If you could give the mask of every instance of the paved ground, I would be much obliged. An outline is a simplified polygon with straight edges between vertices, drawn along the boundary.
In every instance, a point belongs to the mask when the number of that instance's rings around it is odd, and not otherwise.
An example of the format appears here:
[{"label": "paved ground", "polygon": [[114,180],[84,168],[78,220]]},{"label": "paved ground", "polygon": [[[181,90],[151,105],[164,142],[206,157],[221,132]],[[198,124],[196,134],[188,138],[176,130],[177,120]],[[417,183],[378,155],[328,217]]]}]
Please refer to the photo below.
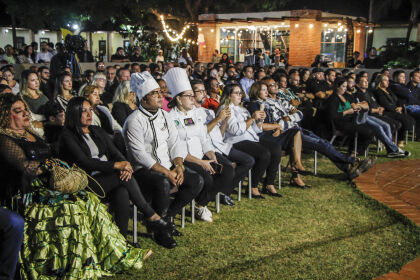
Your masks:
[{"label": "paved ground", "polygon": [[[362,192],[394,209],[404,215],[415,223],[420,227],[420,160],[405,160],[403,161],[392,161],[375,166],[355,180],[356,185]],[[398,272],[390,272],[375,279],[397,279],[420,280],[420,258],[406,265]]]}]

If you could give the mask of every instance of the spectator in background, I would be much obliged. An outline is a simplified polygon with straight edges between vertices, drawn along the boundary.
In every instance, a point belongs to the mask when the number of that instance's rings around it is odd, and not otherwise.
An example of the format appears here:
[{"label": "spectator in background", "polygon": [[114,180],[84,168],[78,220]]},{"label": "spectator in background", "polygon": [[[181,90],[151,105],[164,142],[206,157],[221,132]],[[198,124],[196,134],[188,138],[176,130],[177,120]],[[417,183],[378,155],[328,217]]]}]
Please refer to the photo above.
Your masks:
[{"label": "spectator in background", "polygon": [[239,82],[246,95],[244,99],[245,101],[249,101],[249,98],[248,93],[252,85],[255,81],[253,79],[254,75],[254,71],[252,66],[245,66],[244,69],[243,73],[243,77]]},{"label": "spectator in background", "polygon": [[9,68],[5,68],[7,69],[3,70],[3,78],[7,81],[8,85],[12,90],[13,94],[17,95],[20,90],[20,87],[18,82],[15,79],[14,72]]},{"label": "spectator in background", "polygon": [[160,88],[160,91],[163,97],[162,102],[163,104],[162,109],[167,112],[168,112],[172,109],[168,108],[168,104],[172,99],[172,98],[170,95],[169,97],[169,93],[165,80],[161,79],[157,79],[159,80],[156,80]]},{"label": "spectator in background", "polygon": [[106,69],[106,78],[107,78],[105,90],[107,91],[112,86],[116,83],[117,83],[116,75],[116,71],[115,67],[111,66],[107,66]]},{"label": "spectator in background", "polygon": [[360,54],[360,52],[356,51],[353,53],[353,57],[348,61],[347,66],[347,67],[352,68],[354,68],[362,64],[361,60],[359,60]]},{"label": "spectator in background", "polygon": [[365,58],[363,62],[365,68],[372,69],[380,69],[383,67],[383,63],[381,59],[377,54],[377,51],[375,47],[373,47],[369,50],[368,55],[369,56]]},{"label": "spectator in background", "polygon": [[128,62],[130,61],[128,57],[125,55],[124,48],[120,47],[118,47],[115,54],[111,56],[111,62]]},{"label": "spectator in background", "polygon": [[15,59],[13,47],[10,45],[6,45],[5,48],[5,53],[2,58],[2,60],[6,62],[8,64],[14,64],[16,63],[16,59]]},{"label": "spectator in background", "polygon": [[44,114],[46,121],[44,124],[44,136],[47,143],[51,145],[53,154],[58,156],[58,141],[64,126],[65,120],[65,111],[60,104],[54,102],[50,102],[46,104],[44,110]]},{"label": "spectator in background", "polygon": [[219,61],[219,56],[220,58],[219,52],[216,48],[213,54],[212,63],[218,63]]},{"label": "spectator in background", "polygon": [[23,54],[18,56],[18,59],[19,63],[24,64],[33,64],[35,60],[35,56],[33,52],[32,46],[30,45],[26,45],[24,49]]},{"label": "spectator in background", "polygon": [[36,42],[32,42],[31,45],[33,49],[33,52],[36,58],[36,54],[37,54],[39,50],[38,43]]},{"label": "spectator in background", "polygon": [[329,67],[326,61],[325,62],[325,57],[323,55],[319,54],[317,55],[316,56],[314,61],[311,65],[311,67]]},{"label": "spectator in background", "polygon": [[33,72],[28,70],[24,70],[21,75],[21,82],[20,93],[23,99],[29,107],[30,111],[34,114],[43,115],[43,107],[49,100],[40,90],[40,85],[39,78],[36,72]]},{"label": "spectator in background", "polygon": [[82,83],[83,85],[88,84],[90,84],[95,73],[93,70],[88,70],[90,69],[86,70],[85,71],[83,75],[83,79]]},{"label": "spectator in background", "polygon": [[156,63],[160,61],[160,62],[164,62],[165,61],[164,59],[163,52],[164,51],[160,50],[159,49],[158,54],[155,60]]},{"label": "spectator in background", "polygon": [[192,78],[195,80],[200,80],[204,81],[206,76],[204,64],[200,62],[196,62],[194,66],[194,72],[192,74]]},{"label": "spectator in background", "polygon": [[72,76],[70,73],[64,72],[56,79],[56,82],[54,90],[54,102],[57,102],[66,112],[68,103],[74,96],[73,89]]},{"label": "spectator in background", "polygon": [[135,62],[136,63],[132,63],[131,68],[131,73],[136,73],[141,72],[141,68],[139,63]]},{"label": "spectator in background", "polygon": [[178,59],[178,62],[179,64],[184,63],[186,65],[193,65],[193,62],[191,57],[188,52],[186,48],[183,48],[181,51],[181,53]]},{"label": "spectator in background", "polygon": [[102,94],[101,99],[104,104],[108,105],[112,104],[116,89],[120,84],[123,81],[129,81],[130,79],[130,71],[126,68],[121,68],[116,71],[116,81],[113,85],[109,87],[109,89]]},{"label": "spectator in background", "polygon": [[231,64],[232,64],[232,60],[229,57],[227,53],[223,53],[222,58],[221,58],[219,63],[228,65]]},{"label": "spectator in background", "polygon": [[105,72],[105,63],[103,61],[100,61],[96,62],[96,72]]},{"label": "spectator in background", "polygon": [[132,54],[129,59],[130,62],[145,62],[145,61],[142,55],[141,54],[141,49],[138,45],[137,47],[135,47]]},{"label": "spectator in background", "polygon": [[206,90],[209,96],[205,98],[204,102],[202,105],[202,107],[212,110],[217,113],[217,109],[218,109],[221,96],[220,93],[220,87],[218,82],[216,78],[210,77],[206,82],[205,87],[206,85]]},{"label": "spectator in background", "polygon": [[137,102],[136,94],[130,89],[130,81],[122,81],[117,88],[113,99],[112,114],[116,121],[123,127],[124,123],[127,118],[134,110],[138,109]]},{"label": "spectator in background", "polygon": [[50,49],[47,43],[48,42],[41,42],[41,52],[37,53],[35,60],[35,63],[50,63],[53,56],[52,52],[50,52]]},{"label": "spectator in background", "polygon": [[87,43],[87,41],[84,41],[84,47],[82,51],[77,52],[77,56],[79,60],[79,62],[94,62],[94,59],[92,54],[91,51],[89,51]]}]

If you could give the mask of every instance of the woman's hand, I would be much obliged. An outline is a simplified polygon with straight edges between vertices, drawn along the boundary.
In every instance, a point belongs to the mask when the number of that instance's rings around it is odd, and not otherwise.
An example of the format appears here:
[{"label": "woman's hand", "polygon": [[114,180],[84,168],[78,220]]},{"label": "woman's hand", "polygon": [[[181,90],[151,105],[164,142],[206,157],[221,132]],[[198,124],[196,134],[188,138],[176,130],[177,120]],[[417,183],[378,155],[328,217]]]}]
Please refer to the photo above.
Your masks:
[{"label": "woman's hand", "polygon": [[215,162],[215,160],[201,160],[200,165],[200,166],[212,175],[216,173],[215,172],[210,163]]},{"label": "woman's hand", "polygon": [[256,111],[252,114],[252,118],[256,121],[260,121],[265,119],[265,112],[263,111],[258,111],[260,110]]},{"label": "woman's hand", "polygon": [[401,114],[402,112],[402,107],[397,107],[395,110],[396,112]]},{"label": "woman's hand", "polygon": [[133,170],[131,164],[127,161],[123,161],[119,162],[115,162],[114,165],[114,169],[116,169],[122,171],[127,171],[131,173],[133,173]]},{"label": "woman's hand", "polygon": [[126,181],[130,180],[132,176],[132,172],[126,171],[120,171],[120,180],[122,181]]},{"label": "woman's hand", "polygon": [[273,137],[277,137],[280,136],[282,130],[280,126],[279,128],[275,129],[272,135]]}]

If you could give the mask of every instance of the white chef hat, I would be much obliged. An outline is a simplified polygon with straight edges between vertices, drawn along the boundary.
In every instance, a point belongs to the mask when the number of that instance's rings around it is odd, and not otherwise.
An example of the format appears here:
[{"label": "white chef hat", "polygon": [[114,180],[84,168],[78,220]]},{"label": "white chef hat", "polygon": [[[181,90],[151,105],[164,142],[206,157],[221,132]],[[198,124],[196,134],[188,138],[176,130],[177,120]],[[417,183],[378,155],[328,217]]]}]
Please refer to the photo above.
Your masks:
[{"label": "white chef hat", "polygon": [[146,95],[152,91],[156,89],[160,89],[160,87],[156,81],[148,71],[144,71],[144,72],[131,74],[130,85],[131,90],[136,94],[139,100],[140,100]]},{"label": "white chef hat", "polygon": [[172,97],[174,97],[180,93],[188,90],[192,90],[190,82],[185,69],[177,67],[176,67],[169,69],[165,75],[163,77],[167,85],[168,90],[170,93]]}]

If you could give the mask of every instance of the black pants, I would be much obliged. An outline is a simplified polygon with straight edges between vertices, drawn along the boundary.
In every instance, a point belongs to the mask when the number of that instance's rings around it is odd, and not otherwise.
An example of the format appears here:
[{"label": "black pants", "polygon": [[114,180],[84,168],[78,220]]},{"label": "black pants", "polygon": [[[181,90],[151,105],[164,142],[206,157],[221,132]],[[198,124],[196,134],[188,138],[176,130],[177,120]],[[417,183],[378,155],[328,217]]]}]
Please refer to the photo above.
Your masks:
[{"label": "black pants", "polygon": [[[221,192],[227,195],[230,195],[233,189],[234,185],[233,186],[234,169],[231,162],[225,157],[218,153],[216,153],[216,156],[218,163],[224,165],[221,173],[212,175],[199,165],[189,162],[184,162],[185,165],[201,175],[204,180],[204,185],[203,189],[196,198],[197,203],[202,206],[206,206],[210,201],[214,199],[215,195],[219,192]],[[209,160],[205,155],[204,159]]]},{"label": "black pants", "polygon": [[[267,169],[270,165],[271,171],[276,162],[276,158],[272,163],[272,157],[270,151],[270,149],[266,147],[272,145],[273,147],[277,145],[270,143],[264,142],[264,145],[261,141],[259,142],[254,142],[246,140],[247,141],[242,141],[234,144],[233,146],[234,148],[250,155],[254,158],[255,162],[251,172],[252,178],[251,182],[253,188],[257,188],[259,183],[262,182],[262,177],[267,170],[267,177],[269,176],[269,172]],[[277,170],[279,160],[277,160],[276,172]],[[280,153],[281,157],[281,147],[279,147]],[[274,173],[273,179],[274,180],[276,174]]]},{"label": "black pants", "polygon": [[[130,215],[130,205],[129,201],[131,200],[145,216],[147,219],[156,213],[146,201],[135,179],[132,178],[126,182],[120,180],[119,175],[116,171],[115,173],[103,174],[101,173],[93,176],[98,182],[104,190],[106,195],[109,199],[110,204],[115,214],[115,221],[120,230],[121,234],[125,237],[127,234],[129,217]],[[89,185],[95,193],[101,195],[102,191],[96,183],[90,181]]]},{"label": "black pants", "polygon": [[234,172],[235,173],[233,181],[233,186],[236,187],[239,183],[241,181],[248,175],[248,171],[254,166],[255,162],[254,158],[248,154],[244,152],[238,150],[232,147],[227,158],[231,161],[236,163],[236,166]]},{"label": "black pants", "polygon": [[385,112],[385,116],[389,117],[402,123],[402,126],[398,132],[398,140],[404,140],[406,130],[407,131],[411,131],[414,124],[415,124],[415,120],[412,116],[404,114],[400,114],[396,112]]},{"label": "black pants", "polygon": [[363,154],[372,140],[375,135],[379,136],[378,132],[375,127],[371,126],[367,123],[358,125],[352,121],[342,122],[335,124],[338,129],[343,133],[351,136],[350,142],[348,150],[350,154],[354,147],[354,136],[357,131],[358,134],[358,146],[357,144],[359,154]]},{"label": "black pants", "polygon": [[147,200],[152,202],[152,206],[156,213],[163,217],[164,216],[169,216],[173,217],[181,211],[183,207],[195,198],[203,189],[204,181],[202,177],[192,170],[186,167],[184,173],[184,181],[175,194],[175,198],[171,203],[170,195],[170,191],[173,186],[169,180],[161,173],[152,170],[148,170],[144,168],[140,169],[134,173],[136,180],[140,183],[140,187]]}]

